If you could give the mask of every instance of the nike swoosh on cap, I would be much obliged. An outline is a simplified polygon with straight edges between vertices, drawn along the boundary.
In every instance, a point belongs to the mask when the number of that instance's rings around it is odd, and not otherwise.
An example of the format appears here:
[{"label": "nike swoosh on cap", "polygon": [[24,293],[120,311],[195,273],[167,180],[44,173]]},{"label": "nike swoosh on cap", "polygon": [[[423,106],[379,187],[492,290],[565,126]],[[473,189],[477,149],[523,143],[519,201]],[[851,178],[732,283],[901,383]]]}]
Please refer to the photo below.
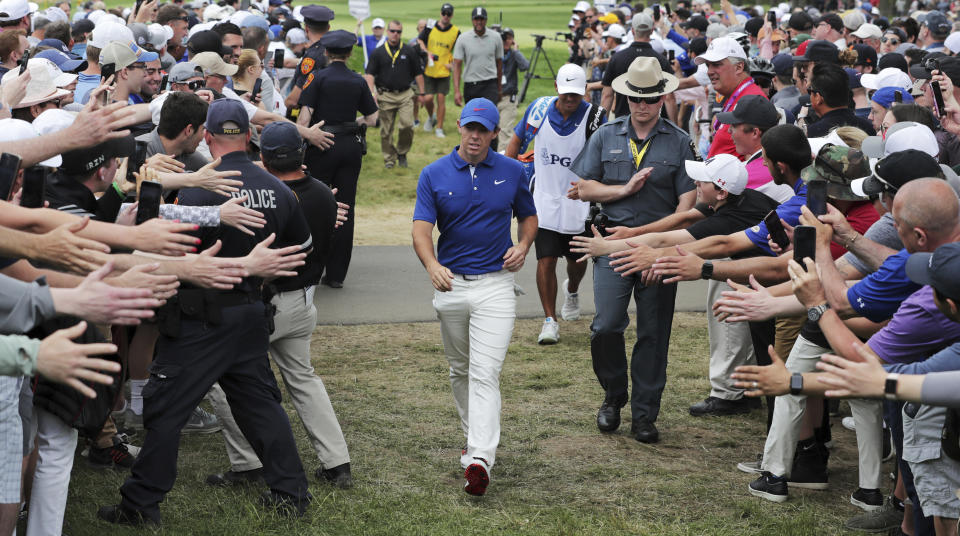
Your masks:
[{"label": "nike swoosh on cap", "polygon": [[566,78],[565,80],[568,82],[575,80],[575,78]]}]

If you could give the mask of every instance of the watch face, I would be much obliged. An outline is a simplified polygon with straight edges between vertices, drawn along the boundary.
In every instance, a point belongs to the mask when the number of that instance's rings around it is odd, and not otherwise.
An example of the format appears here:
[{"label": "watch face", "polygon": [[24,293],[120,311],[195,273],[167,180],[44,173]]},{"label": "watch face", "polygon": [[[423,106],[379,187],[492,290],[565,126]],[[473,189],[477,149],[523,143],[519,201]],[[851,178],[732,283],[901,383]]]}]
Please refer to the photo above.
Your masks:
[{"label": "watch face", "polygon": [[807,313],[808,320],[814,322],[818,321],[819,317],[818,311],[815,309],[809,309]]}]

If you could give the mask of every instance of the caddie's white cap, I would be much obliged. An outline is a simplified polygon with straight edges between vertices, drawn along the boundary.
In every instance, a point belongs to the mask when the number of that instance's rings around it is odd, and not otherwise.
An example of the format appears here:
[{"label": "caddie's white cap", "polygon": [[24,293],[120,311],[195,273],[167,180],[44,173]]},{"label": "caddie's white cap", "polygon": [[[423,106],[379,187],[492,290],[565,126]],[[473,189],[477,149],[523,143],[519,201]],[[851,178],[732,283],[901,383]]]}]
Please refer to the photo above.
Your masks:
[{"label": "caddie's white cap", "polygon": [[580,95],[585,95],[586,79],[586,74],[582,67],[578,65],[569,63],[562,66],[558,71],[556,80],[557,90],[558,94],[563,94],[574,93]]},{"label": "caddie's white cap", "polygon": [[385,23],[383,19],[381,18],[374,18],[371,24],[371,28],[385,28]]},{"label": "caddie's white cap", "polygon": [[724,152],[704,161],[686,160],[685,165],[686,173],[696,182],[710,182],[733,195],[740,195],[744,190],[748,182],[748,175],[744,164],[735,156]]},{"label": "caddie's white cap", "polygon": [[728,37],[719,37],[712,40],[705,53],[696,57],[694,62],[697,64],[708,62],[718,62],[728,58],[738,58],[743,60],[747,59],[744,49],[735,39]]}]

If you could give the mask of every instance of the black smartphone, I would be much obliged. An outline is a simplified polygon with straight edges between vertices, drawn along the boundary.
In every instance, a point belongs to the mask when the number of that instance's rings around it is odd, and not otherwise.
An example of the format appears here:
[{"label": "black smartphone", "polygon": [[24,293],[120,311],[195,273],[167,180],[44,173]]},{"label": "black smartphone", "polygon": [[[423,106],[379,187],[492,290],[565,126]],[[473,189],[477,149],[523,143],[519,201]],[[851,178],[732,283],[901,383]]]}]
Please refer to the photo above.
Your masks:
[{"label": "black smartphone", "polygon": [[48,168],[43,166],[33,166],[24,170],[22,190],[20,205],[26,208],[42,208],[44,203],[44,192],[46,177],[48,172]]},{"label": "black smartphone", "polygon": [[144,1],[145,0],[136,0],[136,2],[134,10],[134,16],[139,13],[141,7]]},{"label": "black smartphone", "polygon": [[254,86],[250,94],[250,98],[251,102],[255,104],[260,91],[261,91],[262,79],[258,78],[255,82]]},{"label": "black smartphone", "polygon": [[140,191],[138,201],[138,207],[135,222],[138,225],[148,220],[159,217],[159,210],[162,194],[162,184],[152,181],[143,181],[140,186]]},{"label": "black smartphone", "polygon": [[768,14],[768,20],[775,28],[777,24],[777,16],[775,12],[771,10]]},{"label": "black smartphone", "polygon": [[942,94],[941,87],[938,81],[931,81],[931,86],[935,102],[935,111],[938,117],[942,117],[944,113],[945,107]]},{"label": "black smartphone", "polygon": [[670,16],[671,14],[671,9],[669,4],[664,4],[663,7],[667,15]]},{"label": "black smartphone", "polygon": [[22,56],[19,63],[19,72],[18,74],[22,75],[26,71],[30,57],[30,51],[26,50]]},{"label": "black smartphone", "polygon": [[159,88],[159,92],[161,92],[165,91],[168,83],[169,74],[164,74],[161,80]]},{"label": "black smartphone", "polygon": [[671,49],[667,51],[668,53],[668,62],[672,63],[675,59],[675,51],[672,49]]},{"label": "black smartphone", "polygon": [[897,103],[901,103],[903,102],[902,97],[902,92],[899,90],[895,90],[894,93],[894,102]]},{"label": "black smartphone", "polygon": [[[101,66],[101,84],[106,82],[109,78],[115,74],[115,63],[108,63]],[[104,90],[99,96],[101,106],[105,106],[109,104],[110,99],[109,90]]]},{"label": "black smartphone", "polygon": [[794,260],[807,270],[803,259],[808,257],[816,261],[816,228],[812,226],[800,225],[794,228]]},{"label": "black smartphone", "polygon": [[773,209],[764,219],[765,224],[772,240],[782,249],[786,249],[789,245],[790,241],[780,220],[779,214]]},{"label": "black smartphone", "polygon": [[127,169],[126,180],[130,182],[137,182],[133,172],[138,172],[146,160],[147,146],[148,145],[146,141],[137,140],[134,155],[129,157]]},{"label": "black smartphone", "polygon": [[285,53],[283,49],[276,49],[274,55],[274,69],[280,69],[284,68],[284,55]]},{"label": "black smartphone", "polygon": [[16,178],[20,163],[20,157],[11,153],[3,153],[0,157],[0,199],[5,201],[9,200],[12,188]]},{"label": "black smartphone", "polygon": [[661,15],[660,10],[660,6],[658,5],[654,5],[652,6],[653,12],[653,16],[655,21],[659,21]]},{"label": "black smartphone", "polygon": [[806,205],[814,216],[819,216],[827,213],[826,202],[827,186],[827,182],[823,180],[815,180],[806,184]]}]

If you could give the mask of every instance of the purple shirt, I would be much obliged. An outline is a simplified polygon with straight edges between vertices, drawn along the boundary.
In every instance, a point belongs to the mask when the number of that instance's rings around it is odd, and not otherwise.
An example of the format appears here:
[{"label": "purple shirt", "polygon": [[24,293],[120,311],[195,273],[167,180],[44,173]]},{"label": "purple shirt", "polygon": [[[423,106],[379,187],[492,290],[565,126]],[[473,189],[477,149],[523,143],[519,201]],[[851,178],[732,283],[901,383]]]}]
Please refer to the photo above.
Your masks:
[{"label": "purple shirt", "polygon": [[928,286],[924,286],[904,300],[888,324],[870,338],[867,344],[885,363],[909,363],[925,360],[931,355],[960,340],[960,323],[954,322],[941,313],[934,302],[932,289]]}]

